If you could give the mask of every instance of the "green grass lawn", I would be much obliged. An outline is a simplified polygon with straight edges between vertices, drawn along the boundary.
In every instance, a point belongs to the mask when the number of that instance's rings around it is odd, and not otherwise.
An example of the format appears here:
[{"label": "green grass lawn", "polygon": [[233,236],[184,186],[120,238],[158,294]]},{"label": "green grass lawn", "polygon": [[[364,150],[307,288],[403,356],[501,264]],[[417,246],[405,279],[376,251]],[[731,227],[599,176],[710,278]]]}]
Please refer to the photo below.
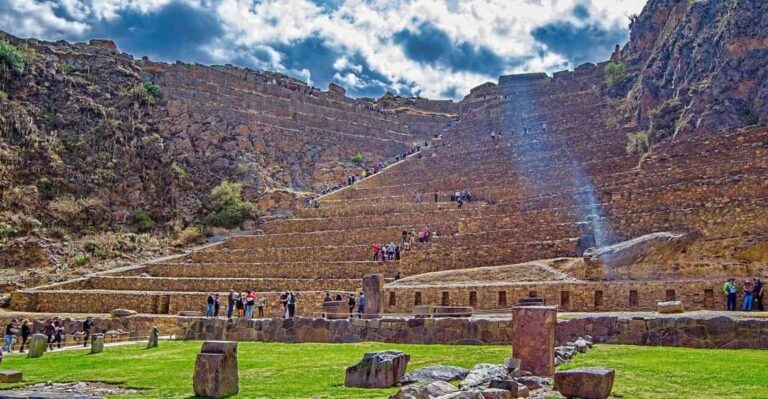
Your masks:
[{"label": "green grass lawn", "polygon": [[712,398],[768,399],[768,350],[718,350],[617,345],[598,345],[587,354],[575,357],[573,361],[560,367],[564,369],[588,366],[605,366],[616,370],[613,395],[627,399]]},{"label": "green grass lawn", "polygon": [[[468,368],[481,362],[501,363],[505,357],[510,357],[510,346],[405,345],[376,343],[342,344],[295,344],[240,342],[238,346],[238,360],[240,384],[239,398],[386,398],[397,389],[351,389],[343,386],[346,367],[359,361],[365,352],[392,349],[400,350],[411,355],[409,370],[435,364],[453,365]],[[67,351],[47,353],[42,358],[30,359],[18,356],[7,357],[3,363],[3,368],[23,370],[25,383],[80,381],[124,382],[125,387],[152,388],[134,397],[165,398],[193,398],[192,379],[196,354],[200,351],[201,342],[161,341],[158,348],[146,350],[142,345],[107,347],[102,354],[90,355],[85,351]]]},{"label": "green grass lawn", "polygon": [[[412,355],[409,370],[435,364],[455,365],[468,368],[480,362],[501,363],[510,353],[510,346],[393,345],[378,343],[343,344],[293,344],[240,342],[238,348],[241,398],[384,398],[397,390],[350,389],[343,387],[344,368],[359,361],[365,352],[396,348]],[[564,368],[599,365],[615,368],[617,372],[613,395],[624,398],[768,398],[768,351],[744,350],[699,350],[679,348],[599,345],[587,354],[578,356]],[[127,387],[149,389],[133,396],[156,398],[192,398],[192,376],[196,354],[202,342],[161,341],[158,349],[145,350],[141,344],[106,348],[102,354],[90,355],[85,351],[67,351],[48,353],[40,359],[28,359],[18,356],[5,357],[3,368],[23,370],[26,383],[78,381],[101,381],[122,383]]]}]

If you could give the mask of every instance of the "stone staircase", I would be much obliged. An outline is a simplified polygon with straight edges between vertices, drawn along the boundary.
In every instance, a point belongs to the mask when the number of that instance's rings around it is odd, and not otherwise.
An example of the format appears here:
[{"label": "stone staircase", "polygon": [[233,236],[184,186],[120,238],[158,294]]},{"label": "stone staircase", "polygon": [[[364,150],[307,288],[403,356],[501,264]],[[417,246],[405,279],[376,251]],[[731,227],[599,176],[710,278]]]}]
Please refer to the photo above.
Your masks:
[{"label": "stone staircase", "polygon": [[[698,230],[702,236],[692,248],[699,254],[717,257],[766,236],[768,221],[764,210],[768,204],[768,129],[759,126],[707,136],[685,135],[655,148],[638,169],[639,158],[625,153],[626,134],[632,130],[612,123],[618,113],[607,100],[593,93],[591,87],[602,80],[601,68],[554,78],[499,85],[480,97],[469,96],[461,104],[463,117],[421,153],[349,188],[323,197],[319,208],[296,210],[293,218],[264,221],[259,227],[263,234],[239,236],[174,259],[12,294],[12,307],[19,310],[55,312],[104,312],[121,306],[153,314],[203,309],[206,293],[251,289],[266,297],[268,315],[279,315],[278,294],[289,289],[299,293],[299,314],[318,314],[324,292],[345,294],[359,290],[361,276],[371,273],[411,276],[431,272],[519,263],[539,259],[581,256],[577,245],[587,226],[598,224],[603,235],[614,242],[657,231]],[[718,279],[734,270],[726,269],[712,275],[687,271],[686,279],[608,282],[574,281],[502,282],[492,286],[476,286],[470,281],[456,287],[387,286],[387,312],[410,312],[415,305],[471,306],[485,310],[503,309],[531,296],[570,310],[648,309],[670,297],[685,298],[687,308],[717,307]],[[438,234],[430,243],[417,243],[397,261],[373,262],[371,244],[397,242],[403,230],[427,228]],[[474,199],[460,209],[447,198],[456,190],[471,190]],[[330,119],[337,108],[319,101],[302,105],[316,114],[327,111]],[[267,97],[257,104],[279,114],[284,110]],[[361,120],[360,135],[378,121]],[[296,129],[311,122],[297,116]],[[490,132],[502,133],[499,138],[491,138]],[[417,191],[422,202],[413,201]]]}]

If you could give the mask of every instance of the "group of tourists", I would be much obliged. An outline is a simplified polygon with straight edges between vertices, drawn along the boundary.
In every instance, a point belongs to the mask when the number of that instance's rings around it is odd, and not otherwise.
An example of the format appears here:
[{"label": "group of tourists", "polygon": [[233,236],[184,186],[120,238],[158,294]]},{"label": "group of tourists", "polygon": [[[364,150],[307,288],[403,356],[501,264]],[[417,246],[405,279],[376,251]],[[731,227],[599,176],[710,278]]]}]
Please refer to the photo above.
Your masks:
[{"label": "group of tourists", "polygon": [[[32,334],[37,333],[44,334],[47,338],[47,342],[46,351],[52,351],[56,348],[61,349],[66,335],[62,319],[58,316],[46,320],[39,329],[39,331],[33,331],[33,323],[27,319],[23,319],[19,325],[18,319],[13,319],[5,326],[4,341],[0,355],[4,352],[9,354],[12,349],[14,342],[21,342],[19,352],[24,353],[29,344]],[[94,322],[89,315],[82,323],[82,333],[79,334],[83,341],[83,347],[87,346],[89,341]]]},{"label": "group of tourists", "polygon": [[390,244],[373,244],[373,261],[381,261],[400,260],[401,254],[401,246],[395,244],[391,242]]},{"label": "group of tourists", "polygon": [[452,193],[450,198],[451,202],[457,202],[459,210],[460,209],[461,209],[464,203],[468,201],[468,203],[472,201],[472,194],[468,191],[457,191],[454,193]]},{"label": "group of tourists", "polygon": [[723,293],[726,298],[726,310],[733,311],[737,310],[739,290],[741,293],[742,300],[740,309],[743,311],[764,311],[763,297],[764,298],[763,284],[759,277],[755,277],[752,279],[746,279],[741,286],[740,291],[735,278],[730,278],[723,284]]},{"label": "group of tourists", "polygon": [[[232,288],[227,297],[227,318],[244,318],[249,319],[254,318],[254,310],[257,310],[257,318],[265,318],[264,310],[266,305],[266,298],[262,295],[257,296],[252,290],[238,293]],[[281,315],[284,318],[291,318],[295,316],[298,302],[298,297],[296,293],[292,291],[286,291],[279,295],[279,301],[283,308]],[[213,293],[208,294],[205,315],[209,318],[218,318],[221,306],[219,294]]]}]

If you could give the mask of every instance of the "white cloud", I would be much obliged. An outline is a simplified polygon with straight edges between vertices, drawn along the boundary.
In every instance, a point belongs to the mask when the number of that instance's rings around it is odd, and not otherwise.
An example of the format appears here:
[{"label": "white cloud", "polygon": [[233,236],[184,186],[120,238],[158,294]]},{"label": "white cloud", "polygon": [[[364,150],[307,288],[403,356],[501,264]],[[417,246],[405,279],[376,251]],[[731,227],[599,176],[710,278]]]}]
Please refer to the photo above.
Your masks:
[{"label": "white cloud", "polygon": [[[86,35],[90,26],[118,17],[125,10],[149,14],[174,1],[205,9],[222,26],[223,34],[204,46],[212,59],[224,63],[242,59],[252,66],[291,73],[300,78],[311,79],[311,70],[319,66],[305,65],[295,70],[287,70],[284,56],[273,49],[276,44],[287,45],[311,37],[318,37],[345,55],[335,60],[331,67],[338,72],[333,78],[351,86],[374,85],[364,75],[364,65],[389,80],[394,91],[412,87],[426,97],[440,97],[452,87],[464,94],[472,87],[497,78],[470,71],[458,71],[447,69],[443,66],[420,63],[408,58],[401,47],[393,41],[393,35],[405,29],[413,30],[422,23],[427,22],[444,32],[455,42],[488,49],[507,60],[529,57],[521,64],[509,62],[503,73],[560,70],[569,61],[551,52],[539,54],[540,47],[530,33],[534,28],[558,21],[567,21],[578,26],[585,23],[572,14],[575,6],[582,4],[589,10],[589,23],[608,28],[628,25],[628,15],[639,13],[646,0],[617,0],[609,1],[587,0],[348,0],[329,13],[309,0],[62,0],[54,1],[32,0],[0,0],[9,4],[10,12],[0,12],[0,29],[12,28],[11,33],[52,39]],[[57,16],[56,9],[60,9],[67,17]]]}]

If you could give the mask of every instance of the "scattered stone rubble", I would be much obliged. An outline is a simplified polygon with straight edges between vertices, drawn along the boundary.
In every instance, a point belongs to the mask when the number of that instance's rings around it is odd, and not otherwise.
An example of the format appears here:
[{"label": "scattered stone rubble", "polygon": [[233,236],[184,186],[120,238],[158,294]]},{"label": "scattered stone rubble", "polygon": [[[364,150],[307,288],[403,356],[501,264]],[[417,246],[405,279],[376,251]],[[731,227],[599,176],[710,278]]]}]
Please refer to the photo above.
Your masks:
[{"label": "scattered stone rubble", "polygon": [[[448,366],[430,366],[412,371],[401,378],[398,384],[404,386],[389,399],[499,399],[528,397],[533,398],[555,398],[560,397],[552,377],[532,376],[530,372],[519,369],[520,363],[517,359],[507,359],[504,365],[492,364],[478,364],[470,370]],[[604,399],[602,392],[610,392],[613,380],[613,371],[597,367],[594,371],[567,372],[561,377],[564,396],[568,397],[574,392],[593,395],[589,398]],[[592,337],[585,336],[555,348],[555,363],[560,365],[569,361],[575,356],[586,352],[593,347]],[[447,382],[461,380],[457,387]],[[598,384],[591,388],[591,382]],[[558,371],[555,375],[563,373]]]},{"label": "scattered stone rubble", "polygon": [[110,384],[98,382],[82,382],[52,383],[47,383],[37,384],[18,389],[0,391],[0,397],[5,398],[26,398],[59,399],[100,399],[117,395],[123,395],[134,394],[140,391],[133,389],[129,389]]}]

